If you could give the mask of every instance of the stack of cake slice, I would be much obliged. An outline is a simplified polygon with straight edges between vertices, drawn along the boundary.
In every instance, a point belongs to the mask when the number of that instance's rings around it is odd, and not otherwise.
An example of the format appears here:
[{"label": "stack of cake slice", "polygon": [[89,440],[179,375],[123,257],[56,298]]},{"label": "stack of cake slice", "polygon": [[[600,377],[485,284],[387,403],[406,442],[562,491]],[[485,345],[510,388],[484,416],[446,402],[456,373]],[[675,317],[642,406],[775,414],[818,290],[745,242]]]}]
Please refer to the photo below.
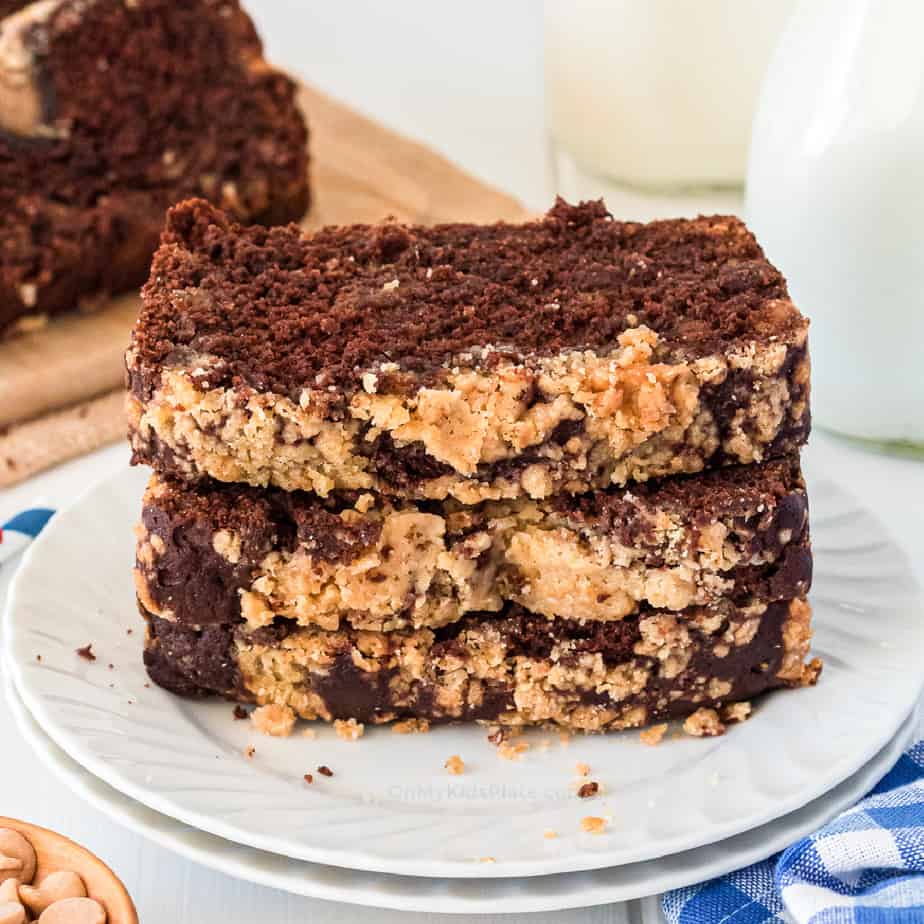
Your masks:
[{"label": "stack of cake slice", "polygon": [[738,219],[723,217],[638,224],[615,222],[601,204],[557,205],[544,219],[523,225],[329,228],[309,236],[295,228],[242,228],[205,202],[191,201],[171,210],[128,355],[130,428],[135,460],[155,468],[143,503],[136,571],[139,604],[148,624],[145,660],[153,680],[179,694],[217,693],[312,718],[383,722],[398,718],[553,724],[588,730],[639,726],[666,717],[690,715],[689,729],[710,735],[748,711],[742,703],[767,689],[813,683],[820,665],[806,662],[810,640],[808,515],[797,455],[809,431],[807,323],[791,303],[782,278]]}]

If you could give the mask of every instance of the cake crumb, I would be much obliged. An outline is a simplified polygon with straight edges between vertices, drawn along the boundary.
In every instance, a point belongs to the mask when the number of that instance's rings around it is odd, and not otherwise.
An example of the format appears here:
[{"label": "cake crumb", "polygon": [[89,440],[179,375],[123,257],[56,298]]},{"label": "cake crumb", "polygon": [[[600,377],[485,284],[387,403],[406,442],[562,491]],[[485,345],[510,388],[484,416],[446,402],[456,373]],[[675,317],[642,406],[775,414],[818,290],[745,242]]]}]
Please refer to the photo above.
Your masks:
[{"label": "cake crumb", "polygon": [[571,740],[571,734],[567,732],[561,732],[559,735],[560,746],[567,748],[570,744]]},{"label": "cake crumb", "polygon": [[498,726],[494,726],[489,729],[487,737],[488,742],[495,745],[499,745],[506,739],[506,735],[504,729]]},{"label": "cake crumb", "polygon": [[591,769],[589,765],[582,762],[578,762],[575,767],[575,771],[578,776],[585,777],[589,775]]},{"label": "cake crumb", "polygon": [[452,775],[461,775],[464,771],[465,766],[464,762],[459,755],[452,755],[445,761],[444,766]]},{"label": "cake crumb", "polygon": [[249,714],[241,705],[236,705],[233,710],[233,716],[235,720],[244,720],[248,718]]},{"label": "cake crumb", "polygon": [[333,724],[335,732],[339,738],[348,741],[355,741],[364,735],[364,725],[357,722],[353,717],[346,720],[335,720]]},{"label": "cake crumb", "polygon": [[727,705],[723,710],[722,717],[726,722],[735,723],[746,721],[749,717],[752,711],[751,702],[744,701]]},{"label": "cake crumb", "polygon": [[83,659],[90,662],[94,662],[97,658],[92,649],[93,647],[92,643],[88,643],[86,646],[76,649],[76,654]]},{"label": "cake crumb", "polygon": [[247,746],[244,753],[247,758],[250,759],[255,755],[256,751],[255,747],[252,744]]},{"label": "cake crumb", "polygon": [[823,669],[823,663],[820,658],[816,657],[808,664],[804,666],[802,672],[799,682],[801,686],[814,686],[817,682],[820,675]]},{"label": "cake crumb", "polygon": [[725,727],[715,709],[703,707],[698,709],[684,720],[683,729],[687,735],[697,737],[715,737],[725,733]]},{"label": "cake crumb", "polygon": [[640,731],[639,736],[642,743],[649,746],[657,746],[662,740],[668,728],[668,723],[662,723],[657,725],[651,726]]},{"label": "cake crumb", "polygon": [[606,819],[596,816],[586,816],[580,820],[581,830],[594,835],[601,834],[605,831],[607,824]]},{"label": "cake crumb", "polygon": [[524,728],[516,726],[489,726],[489,733],[486,739],[491,743],[498,746],[509,740],[522,736]]},{"label": "cake crumb", "polygon": [[256,728],[264,734],[277,737],[288,737],[292,733],[296,720],[296,715],[292,707],[276,704],[268,704],[257,708],[250,714],[250,718]]},{"label": "cake crumb", "polygon": [[428,733],[430,730],[430,722],[426,719],[416,719],[413,718],[397,722],[392,727],[392,732],[399,734],[417,734]]},{"label": "cake crumb", "polygon": [[334,775],[333,771],[325,765],[321,765],[317,767],[317,772],[322,775],[326,777],[333,777]]},{"label": "cake crumb", "polygon": [[578,797],[583,799],[592,797],[598,794],[599,790],[599,784],[593,780],[582,785],[577,792]]},{"label": "cake crumb", "polygon": [[312,773],[305,773],[303,777],[305,783],[312,784],[314,779]]},{"label": "cake crumb", "polygon": [[312,740],[316,739],[317,733],[315,729],[311,728],[306,728],[301,732],[301,736],[307,739]]},{"label": "cake crumb", "polygon": [[519,760],[522,754],[529,750],[530,744],[525,741],[510,742],[506,741],[502,741],[497,748],[497,752],[500,757],[506,760],[514,761]]},{"label": "cake crumb", "polygon": [[484,857],[480,857],[479,860],[480,863],[496,863],[496,858],[492,856],[486,856]]},{"label": "cake crumb", "polygon": [[543,839],[554,839],[558,837],[557,831],[550,829],[546,829],[543,833]]}]

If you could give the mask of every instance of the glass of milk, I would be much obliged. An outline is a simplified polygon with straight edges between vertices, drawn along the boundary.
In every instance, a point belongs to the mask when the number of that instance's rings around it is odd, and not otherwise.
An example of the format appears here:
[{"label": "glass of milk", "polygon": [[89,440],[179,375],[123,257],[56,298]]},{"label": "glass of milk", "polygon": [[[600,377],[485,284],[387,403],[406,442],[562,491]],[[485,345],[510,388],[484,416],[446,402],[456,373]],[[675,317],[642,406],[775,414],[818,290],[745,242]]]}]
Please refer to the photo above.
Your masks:
[{"label": "glass of milk", "polygon": [[793,5],[789,0],[545,0],[545,62],[547,114],[557,190],[569,200],[605,196],[614,188],[669,195],[707,193],[712,203],[717,189],[739,193],[745,175],[751,123],[761,79],[777,38]]}]

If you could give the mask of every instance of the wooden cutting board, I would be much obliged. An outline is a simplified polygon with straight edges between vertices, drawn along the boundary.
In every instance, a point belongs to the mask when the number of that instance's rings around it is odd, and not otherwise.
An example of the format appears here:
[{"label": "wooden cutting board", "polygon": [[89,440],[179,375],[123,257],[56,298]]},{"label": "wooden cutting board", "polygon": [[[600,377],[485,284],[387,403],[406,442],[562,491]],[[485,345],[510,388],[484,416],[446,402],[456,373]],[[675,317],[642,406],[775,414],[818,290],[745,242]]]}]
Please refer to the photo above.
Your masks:
[{"label": "wooden cutting board", "polygon": [[[117,297],[92,314],[75,314],[51,321],[47,327],[0,342],[0,487],[8,486],[50,466],[125,437],[120,398],[124,370],[122,358],[139,305],[137,293]],[[299,92],[311,132],[312,208],[303,225],[310,229],[323,225],[378,221],[388,216],[410,222],[522,220],[529,213],[519,202],[470,176],[431,149],[391,131],[306,85]]]}]

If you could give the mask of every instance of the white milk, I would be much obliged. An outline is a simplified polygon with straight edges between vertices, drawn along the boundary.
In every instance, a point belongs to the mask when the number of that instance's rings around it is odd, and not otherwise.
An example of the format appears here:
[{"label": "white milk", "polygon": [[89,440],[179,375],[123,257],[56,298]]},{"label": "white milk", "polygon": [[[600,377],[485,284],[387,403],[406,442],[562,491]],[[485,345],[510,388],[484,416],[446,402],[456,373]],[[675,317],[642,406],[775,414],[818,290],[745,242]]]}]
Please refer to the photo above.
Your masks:
[{"label": "white milk", "polygon": [[549,128],[555,146],[572,157],[583,171],[631,186],[658,190],[741,185],[744,178],[751,123],[760,82],[778,35],[792,7],[792,0],[546,0],[546,82]]},{"label": "white milk", "polygon": [[916,0],[805,0],[796,12],[770,68],[755,125],[745,214],[771,258],[788,277],[794,300],[811,319],[810,345],[813,359],[813,405],[816,422],[847,435],[883,441],[907,441],[924,445],[924,52],[924,3]]}]

